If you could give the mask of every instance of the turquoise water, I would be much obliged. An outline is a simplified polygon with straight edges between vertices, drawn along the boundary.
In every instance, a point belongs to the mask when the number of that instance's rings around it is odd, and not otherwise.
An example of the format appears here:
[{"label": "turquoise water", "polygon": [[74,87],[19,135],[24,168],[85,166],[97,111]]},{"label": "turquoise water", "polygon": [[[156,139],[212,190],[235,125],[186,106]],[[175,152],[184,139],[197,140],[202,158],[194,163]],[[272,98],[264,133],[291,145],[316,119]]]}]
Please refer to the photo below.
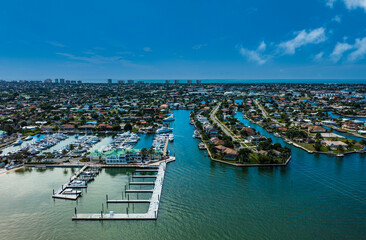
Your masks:
[{"label": "turquoise water", "polygon": [[[120,198],[121,191],[133,170],[116,169],[103,171],[90,186],[81,199],[75,202],[51,199],[52,190],[63,184],[71,173],[71,169],[66,169],[55,168],[44,171],[32,169],[32,172],[12,173],[0,176],[0,239],[227,239],[363,239],[366,234],[366,156],[358,154],[348,155],[342,158],[312,155],[291,146],[292,152],[292,160],[286,168],[237,168],[210,161],[203,152],[198,150],[198,140],[192,138],[193,126],[189,125],[189,111],[175,111],[175,141],[169,147],[178,159],[173,163],[168,164],[157,221],[73,222],[71,218],[76,206],[79,212],[99,212],[105,202],[105,194],[109,194],[109,198]],[[105,207],[107,211],[124,212],[126,206],[118,205]],[[263,134],[274,138],[274,142],[285,143],[279,138],[274,137],[258,126],[254,126]],[[236,116],[244,123],[252,126],[239,112]],[[143,212],[148,206],[136,207],[135,211]]]}]

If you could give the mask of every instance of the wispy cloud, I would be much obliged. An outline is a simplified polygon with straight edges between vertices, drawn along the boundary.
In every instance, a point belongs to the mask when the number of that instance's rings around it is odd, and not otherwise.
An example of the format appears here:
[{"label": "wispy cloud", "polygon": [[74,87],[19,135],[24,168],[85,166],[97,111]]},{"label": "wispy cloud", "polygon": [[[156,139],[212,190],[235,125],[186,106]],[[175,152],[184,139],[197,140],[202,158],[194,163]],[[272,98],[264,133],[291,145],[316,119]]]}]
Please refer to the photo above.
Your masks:
[{"label": "wispy cloud", "polygon": [[152,49],[149,47],[145,47],[142,49],[146,52],[152,52]]},{"label": "wispy cloud", "polygon": [[65,45],[58,42],[52,41],[46,41],[46,43],[47,43],[54,46],[59,47],[65,47]]},{"label": "wispy cloud", "polygon": [[239,49],[239,53],[249,61],[252,62],[262,65],[266,63],[269,60],[270,56],[268,55],[264,55],[263,52],[265,51],[266,47],[266,45],[264,41],[262,41],[259,46],[256,50],[250,50],[245,48],[241,46]]},{"label": "wispy cloud", "polygon": [[335,4],[336,0],[326,0],[326,4],[328,7],[333,8],[334,6],[334,2]]},{"label": "wispy cloud", "polygon": [[353,46],[347,43],[340,43],[338,42],[335,47],[333,51],[330,55],[330,59],[334,62],[338,62],[343,56],[344,53],[349,50],[353,48]]},{"label": "wispy cloud", "polygon": [[354,62],[365,58],[366,52],[366,37],[363,37],[365,38],[355,40],[355,44],[352,46],[356,49],[354,51],[350,53],[348,57],[348,61]]},{"label": "wispy cloud", "polygon": [[324,52],[320,52],[314,56],[313,59],[315,62],[321,62],[323,60]]},{"label": "wispy cloud", "polygon": [[200,48],[205,47],[209,44],[206,43],[202,43],[204,44],[198,44],[193,46],[192,49],[197,50],[202,49]]},{"label": "wispy cloud", "polygon": [[338,62],[344,55],[345,53],[351,51],[349,50],[353,50],[348,54],[347,61],[350,62],[355,62],[364,59],[366,54],[366,37],[365,37],[361,39],[357,38],[357,40],[356,38],[354,44],[344,43],[337,43],[333,51],[330,55],[330,59],[334,62]]},{"label": "wispy cloud", "polygon": [[353,10],[351,9],[362,8],[366,11],[366,0],[343,0],[347,8],[348,9]]},{"label": "wispy cloud", "polygon": [[321,27],[316,29],[308,31],[304,30],[297,32],[295,32],[296,36],[292,39],[285,42],[280,43],[278,46],[281,51],[282,49],[282,53],[285,54],[291,55],[295,54],[296,50],[297,49],[303,46],[310,44],[318,44],[322,42],[326,41],[327,38],[325,34],[325,28]]},{"label": "wispy cloud", "polygon": [[341,21],[341,17],[338,15],[337,15],[330,20],[333,22],[335,22],[340,23]]},{"label": "wispy cloud", "polygon": [[[345,5],[348,10],[351,10],[359,8],[363,8],[365,11],[366,13],[366,0],[341,0],[343,1]],[[326,0],[326,5],[331,8],[333,8],[334,4],[337,0]]]},{"label": "wispy cloud", "polygon": [[106,57],[100,55],[84,56],[78,56],[71,54],[58,52],[57,55],[63,56],[73,60],[77,60],[95,64],[111,63],[116,62],[123,60],[124,59],[120,56]]}]

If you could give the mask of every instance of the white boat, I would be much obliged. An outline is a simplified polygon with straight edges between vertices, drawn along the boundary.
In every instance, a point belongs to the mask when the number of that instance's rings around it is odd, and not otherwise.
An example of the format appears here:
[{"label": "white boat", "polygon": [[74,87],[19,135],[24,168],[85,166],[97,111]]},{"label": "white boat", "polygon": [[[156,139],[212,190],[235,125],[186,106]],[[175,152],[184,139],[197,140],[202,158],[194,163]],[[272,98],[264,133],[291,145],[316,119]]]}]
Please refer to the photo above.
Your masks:
[{"label": "white boat", "polygon": [[199,138],[197,139],[201,138],[199,131],[195,130],[193,136],[191,137],[195,138]]},{"label": "white boat", "polygon": [[172,132],[174,130],[171,128],[166,127],[163,127],[159,128],[156,132],[157,134],[166,133]]},{"label": "white boat", "polygon": [[170,122],[175,121],[174,116],[173,114],[163,119],[164,122]]},{"label": "white boat", "polygon": [[22,144],[23,142],[20,138],[15,142],[12,144],[15,146],[17,146]]},{"label": "white boat", "polygon": [[87,186],[87,182],[83,181],[76,180],[72,182],[69,186],[70,187],[77,187],[75,188],[80,187],[85,187]]},{"label": "white boat", "polygon": [[29,137],[25,138],[25,141],[29,141],[33,139],[33,136],[27,136]]},{"label": "white boat", "polygon": [[174,135],[173,134],[169,134],[169,141],[172,141],[170,142],[174,141]]}]

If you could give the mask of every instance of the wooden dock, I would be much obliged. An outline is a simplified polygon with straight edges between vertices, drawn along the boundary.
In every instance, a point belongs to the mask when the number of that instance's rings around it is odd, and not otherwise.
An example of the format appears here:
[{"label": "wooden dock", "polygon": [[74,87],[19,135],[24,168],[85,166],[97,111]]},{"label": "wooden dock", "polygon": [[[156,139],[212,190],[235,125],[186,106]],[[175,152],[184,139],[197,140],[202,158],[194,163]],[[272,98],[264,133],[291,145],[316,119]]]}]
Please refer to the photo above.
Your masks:
[{"label": "wooden dock", "polygon": [[136,169],[136,172],[158,172],[158,169]]},{"label": "wooden dock", "polygon": [[136,175],[132,176],[132,178],[155,178],[158,176],[154,175]]},{"label": "wooden dock", "polygon": [[128,184],[133,185],[153,185],[156,183],[154,182],[131,182]]},{"label": "wooden dock", "polygon": [[127,193],[152,193],[155,191],[153,190],[144,190],[138,189],[136,190],[132,189],[128,189],[124,191]]},{"label": "wooden dock", "polygon": [[107,203],[150,203],[150,200],[148,199],[123,199],[119,200],[107,200]]},{"label": "wooden dock", "polygon": [[[151,198],[147,200],[138,200],[141,201],[145,201],[149,203],[149,210],[145,213],[120,213],[116,214],[112,212],[108,213],[102,213],[104,212],[93,214],[78,214],[76,210],[74,215],[71,220],[156,220],[158,216],[158,212],[162,190],[165,173],[166,167],[166,163],[164,162],[160,164],[156,179],[154,183],[154,187]],[[134,201],[128,199],[127,201]],[[106,201],[112,201],[111,199]],[[117,201],[122,201],[121,199]]]}]

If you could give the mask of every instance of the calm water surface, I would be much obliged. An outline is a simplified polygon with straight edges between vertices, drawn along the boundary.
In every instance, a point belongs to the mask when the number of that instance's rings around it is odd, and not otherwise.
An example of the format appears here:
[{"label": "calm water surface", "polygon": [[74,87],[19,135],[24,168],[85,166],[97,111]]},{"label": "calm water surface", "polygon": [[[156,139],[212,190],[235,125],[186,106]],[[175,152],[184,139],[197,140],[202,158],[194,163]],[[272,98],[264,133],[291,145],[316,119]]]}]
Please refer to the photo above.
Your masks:
[{"label": "calm water surface", "polygon": [[[366,156],[361,154],[348,155],[343,158],[329,157],[321,155],[311,155],[292,147],[292,160],[286,168],[237,168],[212,162],[197,147],[198,141],[191,137],[194,129],[189,123],[189,111],[175,111],[175,141],[169,147],[176,157],[177,161],[168,165],[159,212],[158,221],[72,222],[71,218],[76,206],[79,213],[101,212],[103,202],[106,211],[125,212],[127,205],[113,205],[105,206],[105,194],[109,194],[109,198],[120,199],[122,190],[133,170],[115,169],[105,169],[89,187],[82,197],[76,202],[51,199],[52,189],[58,188],[72,173],[72,169],[51,168],[46,170],[29,169],[0,176],[0,239],[166,239],[361,239],[366,237]],[[242,122],[255,128],[265,135],[273,138],[274,142],[285,144],[280,138],[274,137],[259,127],[250,123],[239,113],[235,116]],[[133,210],[131,205],[128,211],[145,212],[148,205],[135,205]],[[151,144],[152,138],[147,137],[141,140]],[[138,196],[148,198],[149,194]]]}]

